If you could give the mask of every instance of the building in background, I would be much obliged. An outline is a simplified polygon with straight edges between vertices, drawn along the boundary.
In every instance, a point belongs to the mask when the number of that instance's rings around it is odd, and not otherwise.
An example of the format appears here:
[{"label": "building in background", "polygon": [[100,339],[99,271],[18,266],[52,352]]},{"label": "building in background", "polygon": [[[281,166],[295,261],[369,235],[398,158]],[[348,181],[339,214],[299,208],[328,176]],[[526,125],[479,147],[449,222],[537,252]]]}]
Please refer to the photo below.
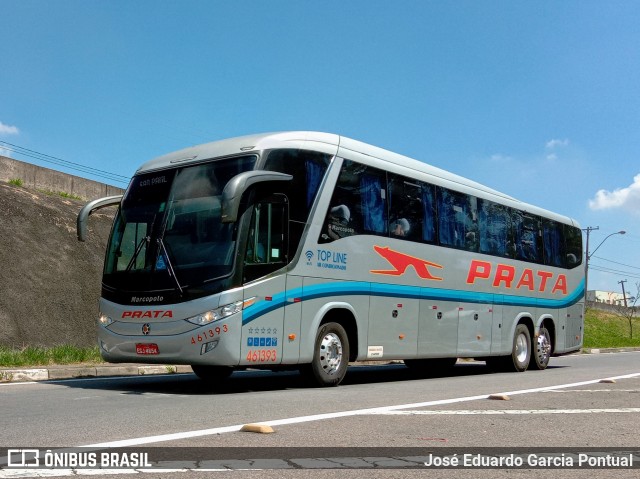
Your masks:
[{"label": "building in background", "polygon": [[[622,294],[617,292],[604,291],[592,290],[588,290],[586,297],[587,301],[588,301],[613,305],[624,306],[625,302]],[[630,297],[631,296],[627,295],[627,302],[631,301]]]}]

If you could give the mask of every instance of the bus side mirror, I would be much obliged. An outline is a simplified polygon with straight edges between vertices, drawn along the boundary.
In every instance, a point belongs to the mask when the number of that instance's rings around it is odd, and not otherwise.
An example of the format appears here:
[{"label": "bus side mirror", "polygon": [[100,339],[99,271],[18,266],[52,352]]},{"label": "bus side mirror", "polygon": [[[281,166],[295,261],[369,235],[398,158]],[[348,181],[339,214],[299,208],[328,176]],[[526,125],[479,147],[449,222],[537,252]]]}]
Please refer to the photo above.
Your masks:
[{"label": "bus side mirror", "polygon": [[240,203],[242,196],[251,186],[255,184],[276,181],[289,181],[293,178],[292,175],[272,171],[260,170],[254,170],[241,173],[233,177],[227,184],[222,192],[221,209],[221,219],[222,223],[232,223],[237,221],[238,214]]},{"label": "bus side mirror", "polygon": [[119,204],[122,198],[121,194],[116,196],[110,196],[94,200],[86,204],[80,211],[77,218],[77,234],[78,240],[83,242],[86,240],[87,230],[87,222],[88,218],[94,211],[102,208]]}]

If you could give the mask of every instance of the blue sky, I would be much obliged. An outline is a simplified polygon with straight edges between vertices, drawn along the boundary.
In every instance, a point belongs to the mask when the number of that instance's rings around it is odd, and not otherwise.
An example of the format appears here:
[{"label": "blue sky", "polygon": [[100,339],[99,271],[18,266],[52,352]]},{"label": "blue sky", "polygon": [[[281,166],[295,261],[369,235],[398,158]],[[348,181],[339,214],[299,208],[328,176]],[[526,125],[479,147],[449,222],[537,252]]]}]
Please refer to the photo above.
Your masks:
[{"label": "blue sky", "polygon": [[[583,228],[599,226],[591,235],[592,250],[610,233],[625,229],[628,234],[610,237],[591,259],[589,289],[621,290],[618,281],[627,279],[627,292],[640,277],[640,1],[425,1],[297,1],[137,0],[86,1],[0,0],[1,21],[0,36],[0,141],[128,177],[143,161],[183,147],[238,135],[291,129],[328,131],[377,145],[461,174],[520,199],[577,219]],[[46,166],[57,167],[17,153],[0,142],[0,154]]]}]

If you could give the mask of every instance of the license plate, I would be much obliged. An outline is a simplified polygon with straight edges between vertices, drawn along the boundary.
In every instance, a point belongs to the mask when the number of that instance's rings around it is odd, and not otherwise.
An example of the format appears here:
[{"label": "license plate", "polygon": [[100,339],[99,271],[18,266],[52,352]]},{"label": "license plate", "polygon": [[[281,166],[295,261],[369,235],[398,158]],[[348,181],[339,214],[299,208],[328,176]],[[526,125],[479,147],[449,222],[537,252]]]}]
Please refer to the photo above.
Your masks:
[{"label": "license plate", "polygon": [[139,343],[137,344],[136,345],[136,353],[139,355],[155,355],[159,354],[159,349],[157,344],[153,343],[147,344],[143,344]]}]

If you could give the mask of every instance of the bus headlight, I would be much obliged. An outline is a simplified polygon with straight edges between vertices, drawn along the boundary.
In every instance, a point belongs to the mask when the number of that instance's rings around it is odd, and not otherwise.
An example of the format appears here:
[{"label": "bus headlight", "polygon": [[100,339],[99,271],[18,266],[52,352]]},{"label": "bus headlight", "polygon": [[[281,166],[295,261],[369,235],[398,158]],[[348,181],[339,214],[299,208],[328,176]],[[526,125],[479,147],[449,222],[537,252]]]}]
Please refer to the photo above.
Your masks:
[{"label": "bus headlight", "polygon": [[99,324],[105,327],[106,327],[113,323],[114,322],[112,318],[102,313],[99,316],[98,320]]},{"label": "bus headlight", "polygon": [[187,321],[197,325],[203,325],[226,318],[241,311],[245,307],[255,303],[255,298],[251,298],[243,301],[237,301],[197,315],[186,319]]}]

